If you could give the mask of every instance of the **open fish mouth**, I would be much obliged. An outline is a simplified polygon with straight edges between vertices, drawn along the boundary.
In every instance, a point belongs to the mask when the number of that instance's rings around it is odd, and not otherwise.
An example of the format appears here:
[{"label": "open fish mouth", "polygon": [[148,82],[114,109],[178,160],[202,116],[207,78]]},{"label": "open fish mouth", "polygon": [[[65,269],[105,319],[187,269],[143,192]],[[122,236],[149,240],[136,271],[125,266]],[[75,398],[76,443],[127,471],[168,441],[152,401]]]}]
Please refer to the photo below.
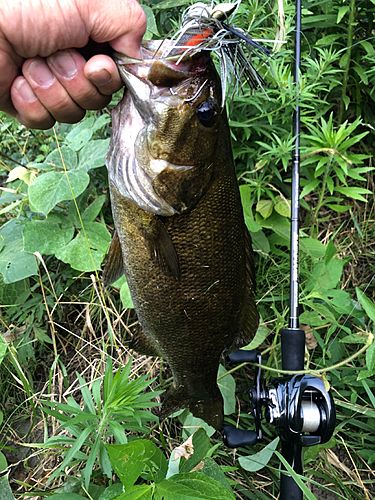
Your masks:
[{"label": "open fish mouth", "polygon": [[[133,59],[115,52],[114,58],[127,90],[124,99],[124,105],[117,108],[113,114],[113,129],[112,146],[106,156],[110,179],[116,186],[120,194],[142,209],[159,216],[170,216],[189,210],[194,204],[191,193],[178,203],[173,203],[164,196],[164,190],[155,188],[159,178],[168,172],[172,175],[186,173],[185,178],[190,178],[199,170],[205,172],[205,182],[196,194],[196,200],[200,197],[210,177],[210,162],[195,157],[187,152],[184,142],[191,141],[193,129],[187,125],[184,133],[171,138],[174,132],[168,129],[168,123],[173,121],[173,112],[188,116],[185,122],[192,121],[189,111],[194,114],[193,107],[203,106],[200,115],[206,114],[209,120],[203,125],[210,125],[211,117],[220,113],[224,107],[228,83],[231,79],[236,82],[246,79],[251,88],[260,88],[265,93],[263,86],[265,82],[255,69],[251,60],[251,53],[267,63],[270,51],[232,25],[231,21],[240,4],[239,0],[233,3],[226,3],[212,6],[198,2],[183,12],[181,29],[169,40],[143,42],[141,49],[142,60]],[[208,76],[212,50],[219,56],[221,72],[221,91],[213,87]],[[170,154],[176,147],[177,142],[181,148],[181,155]]]},{"label": "open fish mouth", "polygon": [[[123,103],[112,112],[113,131],[111,144],[106,159],[110,180],[114,183],[120,194],[145,211],[162,216],[171,216],[191,208],[194,204],[194,199],[198,200],[211,175],[211,161],[197,158],[190,148],[186,146],[186,142],[191,140],[191,123],[195,116],[195,105],[206,100],[210,102],[208,114],[218,115],[221,109],[216,103],[216,89],[209,76],[211,62],[210,55],[206,53],[190,56],[177,63],[174,57],[161,59],[162,52],[168,45],[168,41],[147,41],[142,43],[142,60],[132,59],[117,53],[114,57],[126,88]],[[162,177],[168,174],[190,179],[191,186],[178,202],[171,202],[172,195],[165,196],[162,186],[156,187]],[[181,132],[170,126],[177,113],[187,123]],[[201,176],[203,170],[205,182],[198,187],[193,179]],[[204,134],[215,133],[215,127],[205,127]],[[181,144],[179,153],[175,154],[177,143]],[[197,135],[196,128],[201,125],[197,123],[193,133]],[[195,190],[194,196],[189,195]]]}]

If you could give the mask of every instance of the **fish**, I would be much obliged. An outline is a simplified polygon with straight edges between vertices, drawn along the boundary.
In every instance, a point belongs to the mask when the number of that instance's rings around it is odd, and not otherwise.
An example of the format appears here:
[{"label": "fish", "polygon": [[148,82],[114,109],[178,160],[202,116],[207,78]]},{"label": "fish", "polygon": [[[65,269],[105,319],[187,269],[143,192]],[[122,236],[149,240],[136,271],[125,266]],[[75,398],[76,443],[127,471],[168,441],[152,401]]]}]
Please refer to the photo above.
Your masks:
[{"label": "fish", "polygon": [[255,302],[255,268],[250,236],[244,220],[231,145],[230,131],[225,110],[222,106],[221,82],[209,52],[203,51],[176,61],[176,57],[161,57],[168,40],[142,42],[142,60],[132,59],[117,53],[115,59],[125,87],[124,97],[112,112],[112,134],[106,159],[115,231],[102,278],[106,287],[125,273],[139,325],[133,335],[131,346],[137,353],[165,358],[173,374],[173,381],[164,398],[160,413],[161,420],[183,408],[188,408],[193,414],[218,430],[223,428],[223,399],[217,383],[218,368],[222,356],[251,342],[258,327],[259,318]]}]

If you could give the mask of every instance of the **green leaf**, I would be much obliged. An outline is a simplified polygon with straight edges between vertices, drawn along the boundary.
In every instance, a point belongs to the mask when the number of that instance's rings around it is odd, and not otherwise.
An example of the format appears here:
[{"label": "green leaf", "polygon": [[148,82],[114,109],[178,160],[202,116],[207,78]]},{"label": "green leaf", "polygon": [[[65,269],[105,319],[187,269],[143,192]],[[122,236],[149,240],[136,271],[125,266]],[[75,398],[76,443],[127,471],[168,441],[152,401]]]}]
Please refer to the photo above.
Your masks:
[{"label": "green leaf", "polygon": [[116,500],[152,500],[155,498],[152,493],[154,488],[153,489],[153,485],[136,485],[138,486],[133,486],[128,492],[121,494],[118,498],[117,496]]},{"label": "green leaf", "polygon": [[184,456],[181,456],[180,460],[179,471],[181,473],[185,473],[189,472],[195,468],[203,459],[206,455],[210,447],[210,441],[208,436],[204,429],[200,428],[192,434],[191,438],[193,452],[188,459]]},{"label": "green leaf", "polygon": [[66,141],[70,142],[71,148],[76,151],[80,150],[83,146],[89,142],[92,136],[94,131],[93,126],[95,119],[94,117],[86,118],[72,128],[72,129],[66,137]]},{"label": "green leaf", "polygon": [[339,213],[345,212],[346,211],[350,209],[351,207],[347,205],[346,205],[328,204],[327,202],[327,206],[333,210]]},{"label": "green leaf", "polygon": [[107,197],[106,195],[103,195],[99,196],[87,207],[82,215],[82,220],[84,224],[88,222],[93,222],[94,220],[99,214],[105,201],[106,201]]},{"label": "green leaf", "polygon": [[126,444],[128,441],[126,435],[125,430],[120,423],[112,420],[108,422],[109,429],[110,429],[112,433],[115,440],[116,444]]},{"label": "green leaf", "polygon": [[83,230],[67,245],[58,249],[55,254],[58,259],[70,264],[72,268],[80,271],[84,271],[88,272],[100,269],[102,261],[110,243],[111,237],[105,226],[97,222],[85,223],[85,228],[86,238]]},{"label": "green leaf", "polygon": [[94,424],[84,429],[83,429],[79,436],[75,439],[74,443],[71,447],[66,454],[63,462],[57,470],[56,469],[50,478],[49,477],[48,483],[54,478],[59,475],[60,472],[75,458],[77,454],[89,435],[96,429],[96,425]]},{"label": "green leaf", "polygon": [[22,232],[24,226],[24,222],[17,219],[12,219],[1,227],[1,232],[5,245],[0,253],[0,273],[2,273],[5,283],[12,283],[37,274],[37,268],[35,256],[32,254],[24,251]]},{"label": "green leaf", "polygon": [[4,306],[7,305],[19,305],[24,304],[29,297],[30,293],[29,285],[27,280],[22,280],[17,282],[9,284],[1,283],[0,281],[0,304]]},{"label": "green leaf", "polygon": [[[99,458],[102,470],[105,475],[110,479],[112,479],[113,472],[109,457],[108,452],[103,441],[101,440],[100,439],[99,452]],[[124,435],[125,439],[126,439],[125,433]]]},{"label": "green leaf", "polygon": [[325,252],[324,261],[326,267],[336,253],[337,250],[332,240],[329,240],[328,244],[327,244]]},{"label": "green leaf", "polygon": [[316,460],[318,457],[321,451],[332,448],[337,444],[337,439],[336,441],[335,437],[331,437],[329,441],[323,444],[320,444],[309,447],[304,450],[304,459],[305,463],[311,462]]},{"label": "green leaf", "polygon": [[191,412],[188,412],[185,419],[183,421],[183,425],[182,438],[185,440],[198,429],[202,427],[206,432],[208,436],[212,436],[215,432],[215,429],[203,420],[199,418],[194,417]]},{"label": "green leaf", "polygon": [[[232,375],[227,375],[219,379],[218,384],[219,388],[223,397],[224,403],[224,414],[229,415],[235,412],[236,403],[235,392],[236,385],[235,380]],[[218,373],[218,377],[220,377],[228,371],[220,363]]]},{"label": "green leaf", "polygon": [[290,217],[291,215],[291,211],[290,204],[286,201],[282,199],[276,203],[274,207],[275,211],[284,217]]},{"label": "green leaf", "polygon": [[366,344],[368,340],[368,337],[363,335],[351,334],[350,334],[341,339],[340,340],[341,343],[350,344]]},{"label": "green leaf", "polygon": [[267,465],[272,456],[276,449],[279,442],[279,438],[278,437],[270,443],[259,452],[252,455],[239,457],[239,462],[242,468],[248,471],[253,472],[260,470]]},{"label": "green leaf", "polygon": [[332,177],[327,177],[327,186],[331,195],[333,194],[334,188],[334,179],[333,181]]},{"label": "green leaf", "polygon": [[360,201],[367,202],[366,198],[363,197],[362,194],[371,194],[373,193],[369,190],[364,188],[356,187],[336,186],[334,190],[346,196]]},{"label": "green leaf", "polygon": [[93,125],[92,129],[93,129],[94,134],[95,133],[107,125],[111,120],[110,114],[108,113],[104,113],[99,116]]},{"label": "green leaf", "polygon": [[155,500],[162,500],[166,499],[181,500],[234,500],[234,495],[228,492],[228,490],[217,481],[206,475],[199,472],[191,472],[184,474],[179,474],[172,476],[169,480],[164,480],[159,484],[157,486],[155,493]]},{"label": "green leaf", "polygon": [[[266,236],[263,231],[259,230],[256,232],[251,232],[252,244],[253,249],[255,250],[259,250],[265,254],[269,254],[270,250],[270,245],[268,240]],[[258,224],[255,222],[254,220],[254,224]]]},{"label": "green leaf", "polygon": [[276,234],[282,238],[282,242],[279,241],[279,244],[284,244],[289,246],[290,240],[290,223],[288,219],[280,215],[275,212],[273,212],[271,216],[265,219],[260,215],[256,214],[256,221],[263,227],[272,229]]},{"label": "green leaf", "polygon": [[131,296],[129,287],[127,282],[125,281],[122,285],[120,289],[120,297],[122,304],[124,308],[132,308],[134,307]]},{"label": "green leaf", "polygon": [[[29,198],[34,211],[48,214],[54,207],[58,203],[65,200],[70,200],[82,193],[86,188],[90,180],[88,173],[78,170],[74,170],[67,173],[54,171],[43,174],[35,179],[35,180],[29,187]],[[67,177],[69,177],[69,182]]]},{"label": "green leaf", "polygon": [[46,220],[38,220],[34,219],[26,223],[23,229],[23,234],[24,249],[29,252],[38,252],[41,254],[53,254],[61,247],[68,244],[74,236],[74,227],[70,224],[62,224],[57,222],[53,222]]},{"label": "green leaf", "polygon": [[87,459],[86,465],[82,472],[82,477],[84,478],[86,491],[87,489],[88,491],[90,481],[94,466],[98,453],[98,452],[102,437],[98,433],[94,442],[94,443],[91,448],[88,456]]},{"label": "green leaf", "polygon": [[[5,456],[1,451],[0,454],[0,473],[4,471],[8,466],[7,461]],[[0,484],[0,491],[1,489],[1,482]],[[2,498],[0,494],[0,499],[2,500]]]},{"label": "green leaf", "polygon": [[371,377],[374,373],[375,365],[375,342],[372,342],[372,343],[366,351],[366,367]]},{"label": "green leaf", "polygon": [[211,457],[206,457],[202,460],[204,465],[200,472],[210,477],[221,484],[227,490],[232,493],[231,488],[227,479],[220,467]]},{"label": "green leaf", "polygon": [[243,349],[248,350],[253,350],[258,348],[263,342],[267,337],[270,332],[271,331],[267,328],[260,325],[257,330],[255,336],[251,342],[251,343],[244,347],[243,348]]},{"label": "green leaf", "polygon": [[332,258],[328,263],[326,266],[328,270],[331,279],[330,286],[332,288],[336,287],[338,284],[341,278],[344,266],[346,263],[346,261],[342,259],[338,258]]},{"label": "green leaf", "polygon": [[96,415],[96,410],[93,398],[90,390],[87,383],[86,382],[81,375],[77,372],[76,371],[76,375],[78,380],[81,393],[82,393],[84,405],[84,411],[85,413],[89,413],[92,415]]},{"label": "green leaf", "polygon": [[190,3],[189,0],[165,0],[157,4],[156,8],[159,10],[173,9],[178,7],[187,5]]},{"label": "green leaf", "polygon": [[159,448],[152,441],[141,439],[132,442],[120,445],[106,445],[112,467],[124,486],[126,490],[132,486],[144,471],[150,471],[152,477],[156,483],[160,482],[165,477],[167,470],[167,460]]},{"label": "green leaf", "polygon": [[342,36],[339,34],[330,34],[332,35],[327,35],[317,39],[316,45],[319,46],[329,45],[330,46],[337,40]]},{"label": "green leaf", "polygon": [[23,243],[22,238],[17,242],[4,248],[0,255],[0,273],[2,273],[5,283],[12,283],[37,274],[37,267],[34,255],[23,251]]},{"label": "green leaf", "polygon": [[308,237],[306,238],[301,238],[300,240],[300,244],[301,250],[312,256],[314,258],[320,258],[324,256],[326,250],[324,245],[320,241],[313,238]]},{"label": "green leaf", "polygon": [[356,72],[360,79],[364,84],[364,85],[368,85],[369,81],[368,82],[368,77],[366,71],[363,67],[358,64],[354,64],[353,68],[355,72]]},{"label": "green leaf", "polygon": [[374,55],[375,50],[373,44],[368,41],[365,40],[361,42],[361,46],[366,50],[367,55]]},{"label": "green leaf", "polygon": [[243,209],[245,222],[249,230],[250,231],[255,233],[261,229],[261,227],[258,223],[254,221],[252,209],[251,194],[251,187],[246,184],[240,186],[240,190],[241,202]]},{"label": "green leaf", "polygon": [[304,325],[317,326],[321,326],[327,323],[326,322],[326,321],[322,319],[321,318],[317,311],[304,311],[300,316],[300,323]]},{"label": "green leaf", "polygon": [[311,291],[320,293],[324,293],[330,288],[331,282],[331,278],[328,270],[324,263],[320,261],[315,265],[307,282],[305,286],[305,291]]},{"label": "green leaf", "polygon": [[375,323],[375,307],[374,303],[370,300],[360,288],[356,287],[356,291],[357,295],[359,301],[366,313],[373,322]]},{"label": "green leaf", "polygon": [[105,165],[105,156],[108,149],[110,139],[99,139],[97,140],[91,141],[83,147],[79,153],[79,157],[78,168],[86,172],[91,169],[97,168]]},{"label": "green leaf", "polygon": [[306,184],[303,189],[300,195],[300,198],[302,198],[308,194],[312,191],[314,191],[320,183],[321,181],[318,179],[316,179]]},{"label": "green leaf", "polygon": [[9,484],[8,475],[3,475],[5,476],[0,477],[0,499],[3,500],[15,500],[11,489]]},{"label": "green leaf", "polygon": [[349,293],[339,289],[330,289],[327,293],[326,302],[329,302],[334,308],[338,312],[342,314],[351,315],[355,315],[355,311],[353,311],[353,302],[351,297]]},{"label": "green leaf", "polygon": [[45,330],[41,328],[35,326],[33,330],[34,330],[34,334],[36,339],[43,344],[46,343],[53,343],[52,339],[47,335]]},{"label": "green leaf", "polygon": [[63,146],[59,149],[56,149],[49,154],[46,159],[45,163],[57,170],[64,170],[64,165],[67,171],[77,168],[77,155],[74,150],[67,146]]},{"label": "green leaf", "polygon": [[152,8],[147,5],[142,4],[142,8],[146,14],[147,24],[147,29],[145,34],[143,38],[146,40],[152,39],[154,35],[159,36],[158,30],[154,14]]},{"label": "green leaf", "polygon": [[331,323],[336,325],[337,321],[334,315],[328,307],[322,304],[321,303],[308,301],[308,303],[311,308],[317,312],[324,318]]},{"label": "green leaf", "polygon": [[105,489],[101,494],[98,500],[111,500],[120,495],[124,492],[124,488],[122,484],[123,483],[115,483]]},{"label": "green leaf", "polygon": [[340,6],[338,10],[337,18],[336,23],[339,24],[344,16],[348,11],[350,6],[348,5],[343,5],[345,6]]},{"label": "green leaf", "polygon": [[274,203],[270,200],[259,200],[256,206],[256,211],[261,214],[261,215],[264,219],[268,219],[271,215],[273,211],[274,205]]},{"label": "green leaf", "polygon": [[51,498],[54,500],[87,500],[86,497],[83,497],[75,493],[69,492],[64,492],[55,494],[49,496],[49,498]]}]

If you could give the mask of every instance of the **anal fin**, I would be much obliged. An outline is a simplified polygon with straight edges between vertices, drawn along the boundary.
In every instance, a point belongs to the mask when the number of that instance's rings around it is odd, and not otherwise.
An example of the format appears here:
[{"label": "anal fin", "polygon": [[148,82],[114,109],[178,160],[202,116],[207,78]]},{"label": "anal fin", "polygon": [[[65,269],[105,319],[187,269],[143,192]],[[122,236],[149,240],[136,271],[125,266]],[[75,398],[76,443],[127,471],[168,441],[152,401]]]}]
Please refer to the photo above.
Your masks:
[{"label": "anal fin", "polygon": [[223,425],[224,413],[223,408],[224,408],[222,396],[218,388],[214,393],[203,398],[200,398],[194,395],[190,395],[185,389],[184,386],[176,387],[172,386],[168,390],[164,400],[160,411],[159,418],[163,420],[173,413],[181,409],[186,408],[190,410],[194,417],[202,419],[217,430],[222,430]]},{"label": "anal fin", "polygon": [[153,343],[151,338],[145,333],[141,325],[139,323],[133,333],[133,337],[129,345],[130,348],[135,350],[138,354],[142,354],[148,356],[152,356],[159,357],[160,354],[156,347]]},{"label": "anal fin", "polygon": [[108,286],[112,284],[118,280],[124,273],[124,266],[121,245],[117,232],[115,230],[113,237],[110,247],[105,266],[103,273],[103,280],[104,286]]}]

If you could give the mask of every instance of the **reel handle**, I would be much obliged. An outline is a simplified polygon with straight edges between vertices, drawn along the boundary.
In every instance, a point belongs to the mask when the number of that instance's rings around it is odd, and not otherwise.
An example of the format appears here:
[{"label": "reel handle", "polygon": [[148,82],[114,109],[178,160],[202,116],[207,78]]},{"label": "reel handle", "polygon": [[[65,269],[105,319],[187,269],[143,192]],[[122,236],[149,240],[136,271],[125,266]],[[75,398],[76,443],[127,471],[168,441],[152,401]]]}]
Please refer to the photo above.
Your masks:
[{"label": "reel handle", "polygon": [[232,426],[226,426],[223,431],[223,439],[224,445],[230,448],[236,448],[246,446],[254,446],[258,441],[257,434],[255,431],[247,430],[243,430],[236,428]]}]

